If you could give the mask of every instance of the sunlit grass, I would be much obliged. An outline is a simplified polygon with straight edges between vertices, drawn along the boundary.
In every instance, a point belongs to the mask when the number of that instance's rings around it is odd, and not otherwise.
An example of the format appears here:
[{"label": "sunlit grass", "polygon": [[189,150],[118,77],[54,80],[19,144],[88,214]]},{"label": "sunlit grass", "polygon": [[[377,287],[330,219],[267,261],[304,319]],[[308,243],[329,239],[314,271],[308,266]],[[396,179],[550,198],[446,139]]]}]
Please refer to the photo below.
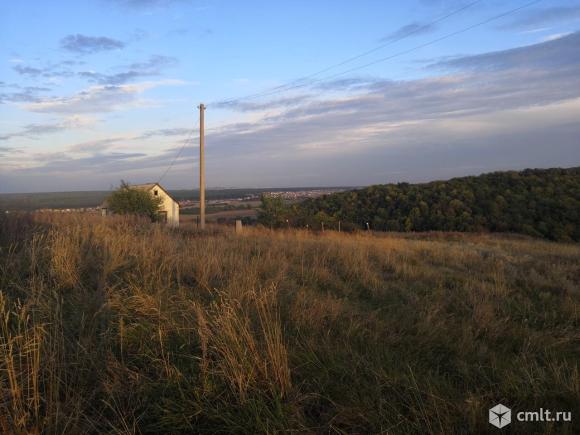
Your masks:
[{"label": "sunlit grass", "polygon": [[[249,229],[237,236],[229,229],[215,228],[207,235],[188,228],[175,231],[139,220],[45,215],[2,218],[0,232],[0,430],[9,433],[270,433],[280,431],[348,433],[475,433],[488,430],[487,410],[498,402],[525,409],[577,410],[580,395],[578,314],[580,246],[521,238],[437,233],[425,235],[319,233]],[[531,429],[555,433],[573,433],[573,427],[544,424]]]}]

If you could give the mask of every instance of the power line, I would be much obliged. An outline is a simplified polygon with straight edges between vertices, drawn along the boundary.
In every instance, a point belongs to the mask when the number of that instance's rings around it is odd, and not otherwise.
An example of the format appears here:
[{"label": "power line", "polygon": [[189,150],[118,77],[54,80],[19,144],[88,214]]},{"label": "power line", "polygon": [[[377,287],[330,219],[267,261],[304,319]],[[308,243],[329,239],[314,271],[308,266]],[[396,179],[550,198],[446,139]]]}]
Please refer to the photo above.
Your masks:
[{"label": "power line", "polygon": [[285,84],[273,88],[268,91],[264,91],[249,95],[245,97],[231,99],[218,102],[221,104],[228,104],[243,99],[252,99],[267,95],[269,92],[286,90],[285,88],[304,81],[341,66],[368,55],[388,46],[429,29],[433,26],[482,2],[484,0],[475,0],[433,21],[426,23],[384,43],[366,51],[313,73],[291,81]]},{"label": "power line", "polygon": [[198,130],[199,130],[199,118],[195,129],[191,130],[188,136],[184,142],[178,153],[167,168],[166,169],[156,183],[160,183],[167,174],[169,172],[180,157],[183,152],[185,148],[189,143],[192,138],[194,132]]},{"label": "power line", "polygon": [[[384,44],[380,46],[319,71],[303,78],[275,88],[269,91],[238,98],[231,99],[219,102],[210,103],[214,104],[218,103],[225,104],[247,99],[273,95],[279,93],[315,84],[320,82],[329,80],[339,76],[375,65],[412,52],[437,43],[443,40],[453,37],[502,18],[539,3],[544,0],[534,0],[525,4],[489,18],[427,42],[376,60],[324,77],[304,83],[290,86],[293,83],[300,82],[309,77],[313,77],[338,66],[340,66],[371,53],[390,44]],[[431,23],[425,24],[422,28],[418,28],[393,42],[399,41],[413,34],[421,31],[421,29],[439,22],[466,9],[480,2],[482,0],[477,0]],[[160,178],[159,183],[174,165],[181,155],[195,130],[192,130],[176,156]],[[198,125],[196,129],[199,129],[199,120]]]},{"label": "power line", "polygon": [[394,58],[434,44],[446,39],[453,37],[494,21],[543,1],[544,0],[535,0],[521,6],[479,22],[472,25],[445,35],[425,43],[418,45],[407,50],[404,50],[389,56],[382,58],[376,60],[341,72],[309,83],[309,85],[324,80],[328,80],[338,76],[362,69]]},{"label": "power line", "polygon": [[[231,99],[219,103],[226,104],[242,100],[274,95],[283,92],[313,85],[320,82],[329,80],[342,75],[375,65],[412,52],[437,43],[443,40],[453,37],[494,21],[500,19],[541,2],[542,0],[535,0],[525,4],[489,18],[469,26],[447,34],[440,37],[413,47],[356,67],[351,68],[337,73],[304,83],[298,84],[290,87],[290,83],[280,87],[259,94],[255,94],[247,97]],[[302,81],[301,79],[293,82]]]}]

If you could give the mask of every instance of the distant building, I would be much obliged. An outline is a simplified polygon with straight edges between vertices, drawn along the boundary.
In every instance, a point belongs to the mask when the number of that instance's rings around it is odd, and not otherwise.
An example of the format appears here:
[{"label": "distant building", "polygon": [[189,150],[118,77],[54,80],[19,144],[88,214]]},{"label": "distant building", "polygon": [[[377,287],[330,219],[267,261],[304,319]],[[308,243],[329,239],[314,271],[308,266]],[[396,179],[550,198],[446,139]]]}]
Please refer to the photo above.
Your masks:
[{"label": "distant building", "polygon": [[[149,183],[147,184],[131,185],[130,188],[141,190],[149,192],[153,196],[161,198],[161,205],[159,213],[161,222],[166,222],[169,226],[179,227],[179,204],[166,190],[157,183]],[[108,207],[106,199],[100,207],[102,216],[105,216],[111,213]]]}]

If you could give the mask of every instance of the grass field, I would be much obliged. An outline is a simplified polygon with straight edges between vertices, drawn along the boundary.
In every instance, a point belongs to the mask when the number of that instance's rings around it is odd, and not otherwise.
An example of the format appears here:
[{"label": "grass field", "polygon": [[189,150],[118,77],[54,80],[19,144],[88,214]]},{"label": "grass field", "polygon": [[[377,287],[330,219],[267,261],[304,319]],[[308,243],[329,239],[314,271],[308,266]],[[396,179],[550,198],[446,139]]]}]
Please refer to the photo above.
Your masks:
[{"label": "grass field", "polygon": [[188,229],[174,231],[136,219],[41,215],[0,216],[0,430],[9,433],[165,433],[367,433],[418,434],[485,433],[494,429],[487,422],[489,408],[500,402],[515,409],[573,411],[573,423],[512,423],[510,433],[579,433],[580,362],[580,247],[517,237],[461,234],[347,234],[249,229],[238,237],[227,228],[214,228],[204,234]]},{"label": "grass field", "polygon": [[[245,217],[250,217],[255,218],[257,215],[257,209],[236,209],[234,210],[211,210],[207,212],[206,218],[208,222],[214,222],[221,218],[230,219],[237,219]],[[197,222],[198,214],[180,214],[180,223],[187,227],[191,222]]]}]

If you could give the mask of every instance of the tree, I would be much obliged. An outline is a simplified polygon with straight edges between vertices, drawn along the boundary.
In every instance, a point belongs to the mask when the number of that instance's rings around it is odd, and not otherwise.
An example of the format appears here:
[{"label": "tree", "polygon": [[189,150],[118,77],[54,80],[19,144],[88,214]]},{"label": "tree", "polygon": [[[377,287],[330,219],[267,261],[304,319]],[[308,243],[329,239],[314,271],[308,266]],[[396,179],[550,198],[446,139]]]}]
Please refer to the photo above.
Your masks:
[{"label": "tree", "polygon": [[261,205],[258,214],[258,222],[266,226],[273,228],[277,228],[283,226],[287,220],[288,210],[281,197],[275,197],[266,194],[262,194],[261,199]]},{"label": "tree", "polygon": [[121,181],[121,186],[107,198],[108,207],[110,211],[116,214],[129,214],[147,217],[154,221],[159,220],[159,213],[161,206],[161,198],[153,196],[150,192],[133,188],[125,181]]},{"label": "tree", "polygon": [[350,225],[356,228],[364,228],[367,221],[374,230],[403,231],[511,231],[565,241],[580,241],[580,168],[562,169],[531,169],[520,172],[501,172],[414,185],[403,183],[387,185],[378,185],[355,191],[338,193],[304,201],[287,208],[285,219],[319,228],[321,219],[326,223],[332,219],[341,221],[342,229]]}]

